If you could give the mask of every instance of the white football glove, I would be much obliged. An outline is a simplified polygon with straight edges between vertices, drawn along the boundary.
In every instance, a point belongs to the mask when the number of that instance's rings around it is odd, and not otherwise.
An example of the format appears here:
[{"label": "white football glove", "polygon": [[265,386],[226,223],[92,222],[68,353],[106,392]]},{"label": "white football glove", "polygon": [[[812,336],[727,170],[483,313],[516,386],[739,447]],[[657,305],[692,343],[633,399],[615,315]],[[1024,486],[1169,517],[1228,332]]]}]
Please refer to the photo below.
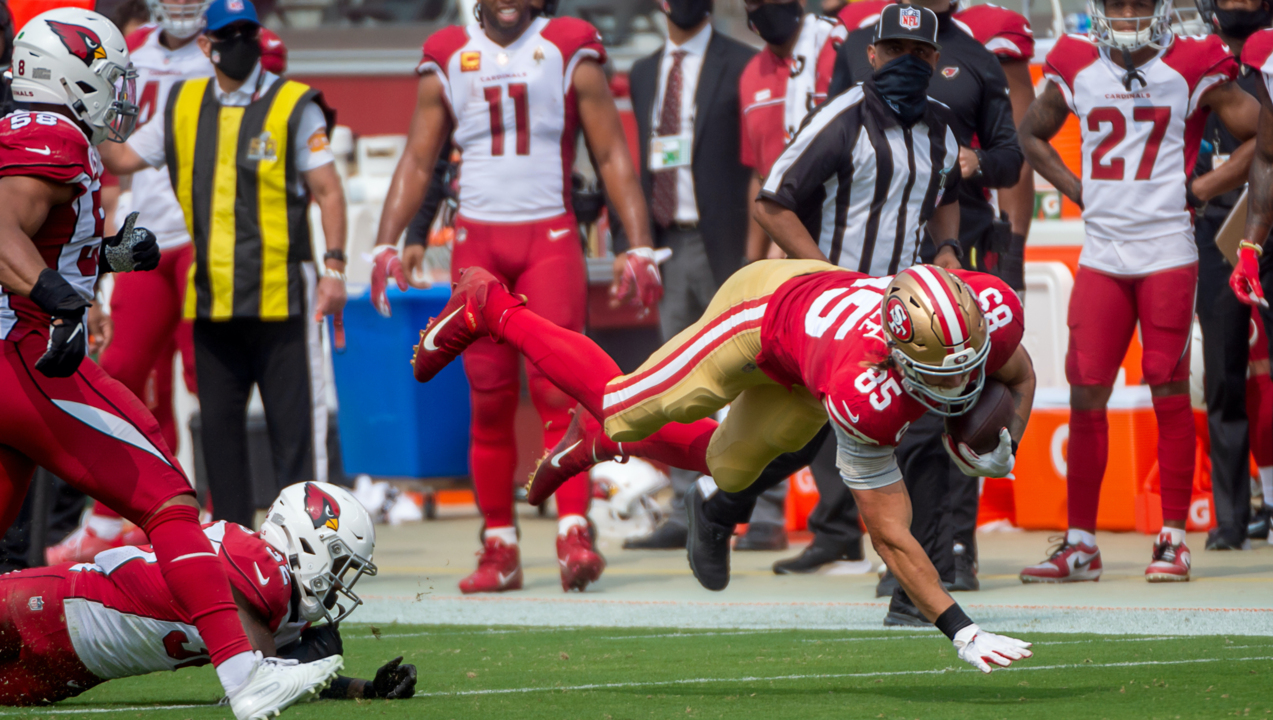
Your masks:
[{"label": "white football glove", "polygon": [[1032,657],[1031,643],[983,631],[975,624],[961,629],[954,637],[953,644],[960,659],[968,663],[984,673],[990,673],[993,669],[990,663],[1007,668],[1013,661]]},{"label": "white football glove", "polygon": [[1006,428],[1001,428],[999,436],[999,445],[988,455],[978,455],[965,443],[958,443],[957,447],[949,434],[943,434],[942,441],[947,452],[963,474],[973,477],[1005,478],[1012,472],[1015,462],[1010,433]]}]

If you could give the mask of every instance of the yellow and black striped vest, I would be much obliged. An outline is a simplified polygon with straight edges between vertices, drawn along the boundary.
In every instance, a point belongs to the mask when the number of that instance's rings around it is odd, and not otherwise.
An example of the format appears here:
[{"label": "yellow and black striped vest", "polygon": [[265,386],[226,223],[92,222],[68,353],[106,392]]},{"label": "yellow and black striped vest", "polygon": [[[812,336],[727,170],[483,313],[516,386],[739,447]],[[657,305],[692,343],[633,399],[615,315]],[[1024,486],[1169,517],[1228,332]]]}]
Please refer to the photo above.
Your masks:
[{"label": "yellow and black striped vest", "polygon": [[292,144],[305,106],[320,94],[302,83],[278,79],[265,94],[245,107],[221,106],[210,78],[181,81],[170,92],[164,117],[167,167],[195,249],[186,296],[185,317],[218,320],[234,318],[284,319],[303,314],[305,286],[300,263],[313,260],[307,211],[309,198],[299,182]]}]

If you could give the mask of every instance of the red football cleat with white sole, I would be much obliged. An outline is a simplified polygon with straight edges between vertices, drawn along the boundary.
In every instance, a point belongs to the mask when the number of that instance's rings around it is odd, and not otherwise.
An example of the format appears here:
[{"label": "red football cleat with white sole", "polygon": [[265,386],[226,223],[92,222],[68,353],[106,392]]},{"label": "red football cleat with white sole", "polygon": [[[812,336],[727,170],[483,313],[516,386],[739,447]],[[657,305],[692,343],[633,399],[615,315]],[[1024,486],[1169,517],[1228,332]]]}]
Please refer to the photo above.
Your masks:
[{"label": "red football cleat with white sole", "polygon": [[1152,561],[1145,571],[1145,577],[1148,582],[1184,582],[1190,580],[1191,553],[1183,542],[1173,545],[1169,534],[1163,533],[1158,536],[1153,550]]},{"label": "red football cleat with white sole", "polygon": [[480,556],[477,570],[459,582],[460,591],[465,594],[500,592],[522,589],[523,584],[523,574],[520,564],[519,546],[507,544],[497,538],[487,538]]},{"label": "red football cleat with white sole", "polygon": [[1061,583],[1091,581],[1098,581],[1102,572],[1102,564],[1099,550],[1095,545],[1073,544],[1063,540],[1046,561],[1026,568],[1018,575],[1022,583]]},{"label": "red football cleat with white sole", "polygon": [[414,375],[418,382],[427,383],[476,340],[491,335],[492,325],[487,319],[493,316],[497,327],[508,311],[525,304],[523,299],[508,292],[497,278],[483,268],[471,267],[460,270],[460,278],[453,286],[451,298],[441,311],[420,334],[420,341],[416,346],[412,361]]},{"label": "red football cleat with white sole", "polygon": [[76,563],[91,562],[98,554],[107,550],[121,547],[125,544],[120,536],[112,540],[107,540],[100,537],[89,526],[81,526],[73,532],[58,544],[45,549],[46,563],[51,566],[67,563]]},{"label": "red football cleat with white sole", "polygon": [[581,404],[570,411],[573,417],[560,441],[539,460],[526,486],[527,502],[533,506],[538,506],[548,499],[562,484],[580,473],[585,472],[598,463],[613,459],[599,452],[598,441],[603,437],[601,424]]},{"label": "red football cleat with white sole", "polygon": [[573,589],[581,591],[600,577],[606,566],[605,560],[593,547],[592,534],[589,528],[584,526],[571,527],[565,536],[559,535],[557,539],[557,550],[563,590],[568,592]]}]

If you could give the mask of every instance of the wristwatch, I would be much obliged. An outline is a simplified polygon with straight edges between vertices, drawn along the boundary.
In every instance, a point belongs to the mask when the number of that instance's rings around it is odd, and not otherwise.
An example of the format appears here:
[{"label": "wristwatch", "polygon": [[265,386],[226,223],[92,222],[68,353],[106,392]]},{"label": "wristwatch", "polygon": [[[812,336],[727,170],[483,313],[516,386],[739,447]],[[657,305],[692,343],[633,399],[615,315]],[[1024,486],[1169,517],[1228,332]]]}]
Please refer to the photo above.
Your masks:
[{"label": "wristwatch", "polygon": [[323,256],[323,260],[334,260],[342,263],[347,261],[345,253],[343,249],[333,249],[327,251]]}]

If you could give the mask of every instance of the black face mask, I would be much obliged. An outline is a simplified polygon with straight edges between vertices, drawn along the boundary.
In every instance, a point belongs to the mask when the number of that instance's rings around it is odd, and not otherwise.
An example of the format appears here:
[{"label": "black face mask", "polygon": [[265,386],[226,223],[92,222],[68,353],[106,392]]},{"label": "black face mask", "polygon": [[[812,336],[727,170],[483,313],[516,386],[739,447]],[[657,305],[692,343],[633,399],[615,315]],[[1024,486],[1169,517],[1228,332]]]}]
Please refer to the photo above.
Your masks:
[{"label": "black face mask", "polygon": [[873,78],[876,88],[887,104],[894,110],[902,124],[908,127],[922,118],[927,106],[927,91],[933,70],[932,66],[911,54],[906,54],[889,62],[874,73]]},{"label": "black face mask", "polygon": [[697,26],[712,9],[712,0],[665,0],[668,16],[671,22],[679,28],[687,30]]},{"label": "black face mask", "polygon": [[1269,27],[1273,19],[1273,12],[1269,10],[1269,6],[1266,2],[1258,10],[1252,11],[1226,10],[1216,9],[1215,16],[1221,31],[1228,37],[1240,40],[1244,40],[1259,30]]},{"label": "black face mask", "polygon": [[779,46],[783,45],[799,31],[803,12],[799,2],[793,1],[780,4],[765,4],[748,13],[748,20],[751,26],[766,43]]},{"label": "black face mask", "polygon": [[229,39],[212,42],[211,47],[210,59],[215,66],[229,78],[236,81],[244,81],[251,73],[262,55],[258,38],[237,35]]}]

